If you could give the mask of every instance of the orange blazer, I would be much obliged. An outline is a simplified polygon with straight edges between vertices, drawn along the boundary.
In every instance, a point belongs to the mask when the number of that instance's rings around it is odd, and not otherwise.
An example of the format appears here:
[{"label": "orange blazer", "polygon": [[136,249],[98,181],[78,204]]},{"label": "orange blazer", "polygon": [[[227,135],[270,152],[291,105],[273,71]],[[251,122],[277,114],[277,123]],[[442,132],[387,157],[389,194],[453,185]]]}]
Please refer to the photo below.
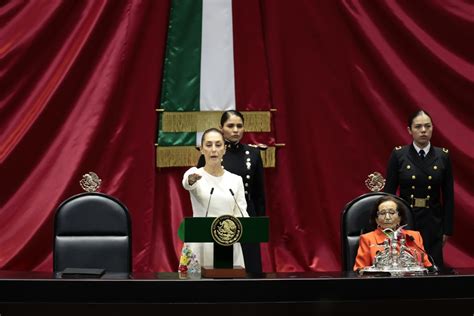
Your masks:
[{"label": "orange blazer", "polygon": [[[356,258],[354,267],[354,271],[373,265],[375,256],[377,251],[383,251],[383,242],[387,237],[381,229],[377,229],[373,231],[362,235],[360,237],[358,252]],[[418,261],[422,255],[420,249],[424,251],[423,242],[422,238],[419,232],[410,230],[402,230],[402,233],[413,237],[413,241],[407,239],[406,246],[410,249],[415,250],[418,254]],[[427,256],[426,253],[423,257],[423,263],[425,267],[431,267],[432,265]]]}]

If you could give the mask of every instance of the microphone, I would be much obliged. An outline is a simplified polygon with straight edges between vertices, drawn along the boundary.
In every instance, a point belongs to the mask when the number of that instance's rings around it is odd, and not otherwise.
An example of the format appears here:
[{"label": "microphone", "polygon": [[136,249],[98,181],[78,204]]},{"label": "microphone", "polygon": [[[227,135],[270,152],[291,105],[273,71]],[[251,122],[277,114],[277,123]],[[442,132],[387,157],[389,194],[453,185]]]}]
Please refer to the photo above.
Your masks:
[{"label": "microphone", "polygon": [[237,206],[240,212],[242,217],[244,217],[243,213],[239,205],[238,204],[234,194],[232,190],[232,189],[229,188],[229,190],[235,202],[235,203]]},{"label": "microphone", "polygon": [[434,260],[432,256],[423,249],[416,244],[415,239],[414,237],[408,234],[405,234],[405,239],[406,239],[412,242],[413,244],[418,250],[427,255],[432,263],[432,268],[435,273],[439,271],[439,269],[436,265]]},{"label": "microphone", "polygon": [[212,195],[214,191],[214,187],[212,187],[210,192],[210,196],[208,202],[207,208],[206,210],[205,217],[209,216],[208,215],[208,213],[209,209],[212,196]]}]

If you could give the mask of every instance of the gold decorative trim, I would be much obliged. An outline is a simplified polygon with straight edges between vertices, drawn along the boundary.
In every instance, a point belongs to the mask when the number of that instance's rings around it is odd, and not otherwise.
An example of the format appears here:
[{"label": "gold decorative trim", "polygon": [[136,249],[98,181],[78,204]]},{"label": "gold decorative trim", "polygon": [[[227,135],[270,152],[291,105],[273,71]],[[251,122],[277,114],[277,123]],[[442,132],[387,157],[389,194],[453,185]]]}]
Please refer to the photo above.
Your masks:
[{"label": "gold decorative trim", "polygon": [[187,167],[194,166],[197,164],[200,154],[199,150],[198,150],[193,146],[174,146],[170,147],[166,146],[157,146],[156,151],[156,159],[157,167],[164,167],[162,168],[171,167]]},{"label": "gold decorative trim", "polygon": [[211,235],[214,241],[218,244],[222,246],[230,246],[239,241],[242,236],[243,232],[243,227],[240,221],[237,217],[230,215],[223,215],[216,218],[213,222],[211,226]]},{"label": "gold decorative trim", "polygon": [[370,174],[369,174],[367,179],[365,180],[365,184],[368,189],[373,192],[379,192],[384,188],[386,180],[382,175],[380,172],[376,171]]},{"label": "gold decorative trim", "polygon": [[79,183],[82,189],[87,192],[97,192],[99,189],[102,181],[96,173],[92,171],[88,173],[83,175],[82,178]]},{"label": "gold decorative trim", "polygon": [[[162,131],[167,132],[202,132],[209,128],[219,126],[221,116],[224,111],[178,112],[174,112],[164,111],[159,113],[162,115]],[[271,111],[244,111],[242,112],[245,122],[245,130],[248,132],[271,132]]]},{"label": "gold decorative trim", "polygon": [[[196,166],[200,155],[200,152],[193,146],[156,146],[156,166],[160,168],[173,167],[187,167]],[[260,151],[262,157],[264,168],[274,168],[276,164],[276,147],[268,147],[268,149]]]},{"label": "gold decorative trim", "polygon": [[276,147],[269,147],[265,150],[261,150],[260,153],[262,158],[263,164],[265,168],[275,168],[276,164]]}]

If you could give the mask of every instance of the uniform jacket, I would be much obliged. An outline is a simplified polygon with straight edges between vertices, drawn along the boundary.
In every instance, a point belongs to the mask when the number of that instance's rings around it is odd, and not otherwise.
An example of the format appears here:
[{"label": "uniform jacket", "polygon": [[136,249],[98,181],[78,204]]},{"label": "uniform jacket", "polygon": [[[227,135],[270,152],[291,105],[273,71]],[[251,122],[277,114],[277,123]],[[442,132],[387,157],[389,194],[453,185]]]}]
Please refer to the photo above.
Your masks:
[{"label": "uniform jacket", "polygon": [[[356,258],[354,268],[354,272],[365,267],[373,266],[375,256],[378,251],[383,251],[383,246],[384,240],[388,238],[381,229],[377,229],[373,231],[362,235],[360,237],[358,252]],[[410,230],[402,230],[402,234],[409,235],[413,237],[413,241],[406,239],[406,246],[411,249],[416,251],[419,254],[424,251],[422,238],[419,232]],[[432,265],[427,255],[423,255],[423,263],[425,267],[431,267]]]},{"label": "uniform jacket", "polygon": [[420,158],[413,145],[402,146],[396,147],[393,151],[390,158],[387,169],[386,183],[384,191],[389,193],[396,194],[397,188],[399,188],[400,196],[410,204],[416,214],[417,210],[414,204],[414,198],[421,198],[428,199],[427,208],[430,212],[438,221],[442,223],[442,234],[451,235],[453,227],[454,191],[453,178],[451,164],[447,149],[432,146],[424,159]]}]

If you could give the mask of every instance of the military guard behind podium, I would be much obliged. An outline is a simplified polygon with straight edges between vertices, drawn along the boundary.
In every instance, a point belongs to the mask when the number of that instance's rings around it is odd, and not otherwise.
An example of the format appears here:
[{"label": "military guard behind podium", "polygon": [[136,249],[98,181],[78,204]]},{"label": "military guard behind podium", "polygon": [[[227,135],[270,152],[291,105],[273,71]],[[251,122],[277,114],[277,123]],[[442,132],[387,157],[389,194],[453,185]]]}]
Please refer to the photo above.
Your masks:
[{"label": "military guard behind podium", "polygon": [[[228,110],[223,113],[221,117],[220,124],[226,143],[226,153],[223,158],[223,165],[226,170],[242,177],[245,191],[245,196],[247,203],[247,209],[249,216],[265,216],[264,168],[259,148],[240,143],[244,133],[244,117],[240,112],[233,110]],[[260,244],[242,244],[246,270],[251,273],[261,273],[262,269]],[[204,157],[201,156],[198,163],[198,167],[204,166]]]},{"label": "military guard behind podium", "polygon": [[449,154],[447,149],[432,146],[430,142],[433,130],[433,123],[431,117],[426,111],[418,110],[408,119],[408,132],[413,138],[413,144],[395,147],[390,157],[387,169],[386,185],[384,191],[395,195],[398,187],[401,197],[407,201],[412,207],[415,219],[415,230],[420,231],[423,238],[425,250],[433,257],[435,263],[439,268],[444,268],[443,253],[443,247],[448,237],[453,233],[454,190],[452,169]]}]

